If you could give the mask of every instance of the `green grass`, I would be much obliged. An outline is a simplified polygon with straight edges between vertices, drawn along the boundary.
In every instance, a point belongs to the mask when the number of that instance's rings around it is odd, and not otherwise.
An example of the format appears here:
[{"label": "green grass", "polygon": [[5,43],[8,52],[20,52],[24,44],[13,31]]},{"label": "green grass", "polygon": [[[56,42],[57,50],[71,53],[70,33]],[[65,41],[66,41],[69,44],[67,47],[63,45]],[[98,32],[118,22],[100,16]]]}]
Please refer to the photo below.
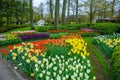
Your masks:
[{"label": "green grass", "polygon": [[[30,25],[29,27],[25,27],[13,29],[9,31],[5,32],[6,34],[16,31],[23,31],[30,30]],[[35,28],[36,31],[39,27],[40,26],[34,26]]]},{"label": "green grass", "polygon": [[99,62],[99,63],[104,71],[104,75],[108,77],[109,77],[110,69],[108,64],[107,63],[107,62],[103,56],[100,52],[95,46],[92,42],[93,42],[93,37],[83,37],[83,39],[87,42],[89,47],[88,50],[89,53],[94,53]]}]

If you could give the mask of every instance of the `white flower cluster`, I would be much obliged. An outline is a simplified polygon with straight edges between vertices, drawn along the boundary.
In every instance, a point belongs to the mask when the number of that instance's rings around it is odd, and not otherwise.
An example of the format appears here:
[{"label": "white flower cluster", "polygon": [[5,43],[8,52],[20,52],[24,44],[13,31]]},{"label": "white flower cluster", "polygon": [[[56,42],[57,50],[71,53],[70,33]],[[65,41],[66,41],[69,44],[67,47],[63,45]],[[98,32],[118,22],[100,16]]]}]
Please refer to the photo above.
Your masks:
[{"label": "white flower cluster", "polygon": [[90,61],[84,58],[85,59],[81,59],[76,57],[75,56],[71,58],[67,58],[62,55],[60,56],[57,55],[54,57],[49,56],[48,58],[43,58],[43,60],[37,62],[39,63],[35,64],[35,75],[37,79],[53,80],[93,80],[96,78],[92,76],[92,77],[90,76],[91,70],[91,66]]},{"label": "white flower cluster", "polygon": [[6,40],[5,36],[7,35],[5,34],[0,34],[0,41],[2,41]]}]

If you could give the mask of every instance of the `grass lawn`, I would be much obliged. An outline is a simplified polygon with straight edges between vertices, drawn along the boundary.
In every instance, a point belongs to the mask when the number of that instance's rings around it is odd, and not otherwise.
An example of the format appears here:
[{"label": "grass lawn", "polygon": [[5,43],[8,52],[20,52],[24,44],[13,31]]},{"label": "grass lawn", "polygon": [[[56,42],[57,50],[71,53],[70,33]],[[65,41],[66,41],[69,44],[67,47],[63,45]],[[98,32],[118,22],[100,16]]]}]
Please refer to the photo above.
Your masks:
[{"label": "grass lawn", "polygon": [[[109,80],[110,74],[110,69],[107,62],[103,56],[100,52],[101,51],[97,49],[99,48],[95,48],[97,47],[92,43],[93,39],[93,37],[83,37],[83,38],[88,44],[88,52],[92,54],[90,55],[94,55],[90,57],[92,58],[91,59],[94,65],[95,69],[96,75],[100,73],[99,72],[104,76],[107,78],[105,80],[107,79],[108,80]],[[99,71],[104,71],[102,73]],[[96,59],[97,60],[94,59],[95,57]],[[102,67],[101,68],[101,69],[98,68]],[[97,65],[96,63],[97,61]],[[98,65],[99,65],[99,66],[98,67]]]},{"label": "grass lawn", "polygon": [[[5,32],[6,34],[16,31],[23,31],[30,30],[30,25],[29,27],[25,27],[13,29],[9,31]],[[36,31],[39,27],[40,26],[34,26],[35,28]]]}]

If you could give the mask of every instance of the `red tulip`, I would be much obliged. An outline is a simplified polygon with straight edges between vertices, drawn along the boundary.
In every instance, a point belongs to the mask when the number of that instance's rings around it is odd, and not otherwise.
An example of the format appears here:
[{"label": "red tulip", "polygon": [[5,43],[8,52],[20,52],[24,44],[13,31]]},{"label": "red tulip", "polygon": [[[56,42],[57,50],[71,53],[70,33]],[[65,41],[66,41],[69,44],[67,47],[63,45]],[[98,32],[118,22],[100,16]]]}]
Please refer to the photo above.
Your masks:
[{"label": "red tulip", "polygon": [[9,53],[5,50],[7,49],[2,49],[1,52],[6,55],[7,54]]}]

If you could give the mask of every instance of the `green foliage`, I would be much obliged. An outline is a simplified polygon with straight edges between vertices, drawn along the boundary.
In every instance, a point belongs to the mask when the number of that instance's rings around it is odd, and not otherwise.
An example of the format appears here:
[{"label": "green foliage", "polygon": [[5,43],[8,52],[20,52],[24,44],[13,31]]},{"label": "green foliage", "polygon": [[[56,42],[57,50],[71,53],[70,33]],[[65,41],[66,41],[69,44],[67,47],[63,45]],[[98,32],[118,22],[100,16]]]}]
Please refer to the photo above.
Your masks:
[{"label": "green foliage", "polygon": [[101,34],[112,34],[118,32],[119,32],[120,28],[120,24],[114,23],[98,23],[94,24],[90,27],[92,28],[99,31]]},{"label": "green foliage", "polygon": [[88,24],[86,23],[82,23],[78,24],[67,24],[68,29],[71,30],[80,30],[80,28],[87,28],[88,26]]},{"label": "green foliage", "polygon": [[101,35],[94,37],[94,44],[95,44],[100,47],[101,50],[106,54],[108,58],[112,58],[111,57],[113,50],[115,47],[116,46],[120,44],[120,34],[115,34],[111,35]]},{"label": "green foliage", "polygon": [[[103,69],[104,71],[104,73],[103,74],[108,77],[109,77],[109,73],[110,69],[107,63],[107,62],[104,57],[103,57],[98,49],[97,47],[96,49],[96,47],[93,43],[94,38],[92,37],[83,37],[83,38],[88,44],[88,51],[89,53],[93,53],[99,62],[99,63]],[[92,59],[91,58],[91,60],[92,60]]]},{"label": "green foliage", "polygon": [[50,34],[50,37],[48,38],[61,38],[59,37],[69,34],[67,33],[57,33],[53,34]]},{"label": "green foliage", "polygon": [[111,76],[112,80],[120,80],[120,53],[119,49],[120,51],[120,46],[116,46],[116,48],[115,48],[113,53],[112,54],[111,62],[112,68]]},{"label": "green foliage", "polygon": [[67,24],[68,27],[77,27],[79,29],[85,27],[83,28],[88,27],[88,24],[86,23],[81,23],[79,24]]},{"label": "green foliage", "polygon": [[8,40],[2,41],[0,41],[0,46],[5,46],[14,44],[23,42],[20,40],[22,39],[17,38],[17,39]]},{"label": "green foliage", "polygon": [[13,25],[5,26],[1,27],[0,29],[0,33],[1,33],[15,29],[19,28],[28,27],[29,25],[30,24],[25,24],[21,25],[11,24]]},{"label": "green foliage", "polygon": [[70,50],[71,49],[67,46],[68,47],[59,46],[61,45],[55,46],[51,44],[47,45],[47,47],[46,52],[49,53],[45,55],[49,57],[50,56],[60,55],[58,56],[62,55],[67,56],[69,55],[67,54]]},{"label": "green foliage", "polygon": [[43,26],[41,27],[40,27],[36,30],[39,32],[48,32],[46,31],[51,30],[55,28],[53,27]]},{"label": "green foliage", "polygon": [[83,37],[91,37],[99,35],[99,33],[91,32],[89,33],[84,33],[80,35]]}]

